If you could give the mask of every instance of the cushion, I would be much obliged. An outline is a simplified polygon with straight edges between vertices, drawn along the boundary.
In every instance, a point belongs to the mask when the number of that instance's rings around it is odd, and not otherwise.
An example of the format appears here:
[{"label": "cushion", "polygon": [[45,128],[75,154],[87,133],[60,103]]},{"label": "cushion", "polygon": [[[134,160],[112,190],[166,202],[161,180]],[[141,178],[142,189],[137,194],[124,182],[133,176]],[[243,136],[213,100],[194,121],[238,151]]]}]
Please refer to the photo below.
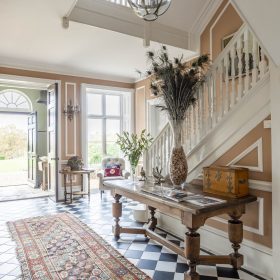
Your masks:
[{"label": "cushion", "polygon": [[105,168],[104,173],[104,177],[112,177],[121,176],[121,172],[120,168],[114,167],[112,168]]}]

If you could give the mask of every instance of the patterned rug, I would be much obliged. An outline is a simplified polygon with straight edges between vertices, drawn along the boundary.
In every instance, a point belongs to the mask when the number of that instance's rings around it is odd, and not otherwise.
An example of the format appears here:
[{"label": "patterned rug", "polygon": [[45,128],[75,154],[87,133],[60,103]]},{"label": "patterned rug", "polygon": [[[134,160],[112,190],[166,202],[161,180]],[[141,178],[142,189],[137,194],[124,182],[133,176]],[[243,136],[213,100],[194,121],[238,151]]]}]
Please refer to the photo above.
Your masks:
[{"label": "patterned rug", "polygon": [[146,280],[151,279],[121,255],[103,239],[86,225],[72,215],[67,213],[61,213],[61,214],[39,217],[24,219],[13,222],[7,222],[13,238],[17,244],[17,250],[18,258],[21,264],[23,274],[22,279],[26,280],[29,279],[35,280],[64,279],[72,280],[79,279],[89,279],[93,280],[98,279],[118,279],[129,280],[144,279]]}]

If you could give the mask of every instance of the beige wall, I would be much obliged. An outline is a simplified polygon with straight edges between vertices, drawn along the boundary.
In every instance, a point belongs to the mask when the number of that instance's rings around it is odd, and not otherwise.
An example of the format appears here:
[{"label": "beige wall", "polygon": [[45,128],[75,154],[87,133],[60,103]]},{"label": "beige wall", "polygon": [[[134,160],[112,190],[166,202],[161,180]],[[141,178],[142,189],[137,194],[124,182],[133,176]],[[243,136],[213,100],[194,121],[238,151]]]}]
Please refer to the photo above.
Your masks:
[{"label": "beige wall", "polygon": [[[249,179],[254,181],[256,184],[264,182],[271,183],[271,174],[272,170],[271,161],[271,129],[267,128],[264,128],[264,122],[261,122],[235,145],[214,162],[213,165],[228,165],[233,160],[243,153],[245,155],[234,164],[241,166],[249,166],[249,169],[259,166],[258,159],[258,153],[261,153],[261,163],[263,166],[263,171],[249,171]],[[271,201],[272,199],[271,192],[262,190],[250,189],[250,193],[258,197],[260,201],[249,204],[246,213],[243,217],[244,224],[251,230],[245,230],[244,235],[245,238],[271,248],[272,246],[272,205]],[[215,220],[210,220],[206,223],[221,230],[227,231],[226,223]],[[250,152],[248,154],[243,152],[253,145],[260,139],[262,143],[260,147],[254,149]],[[260,230],[262,225],[258,223],[263,216],[264,222],[264,234],[258,234],[255,232]],[[225,221],[227,218],[225,215],[220,217]],[[260,203],[264,205],[262,209]],[[270,116],[265,119],[270,119]]]},{"label": "beige wall", "polygon": [[150,86],[150,79],[148,78],[143,80],[142,80],[134,84],[135,92],[135,132],[138,133],[147,128],[146,125],[146,116],[147,100],[155,98],[151,93]]},{"label": "beige wall", "polygon": [[[243,22],[234,8],[231,4],[228,4],[229,0],[224,0],[223,2],[202,33],[200,39],[200,43],[201,53],[205,53],[210,54],[211,44],[212,46],[212,60],[214,60],[222,50],[222,39],[227,36],[237,31],[241,26]],[[212,45],[211,43],[212,40]]]}]

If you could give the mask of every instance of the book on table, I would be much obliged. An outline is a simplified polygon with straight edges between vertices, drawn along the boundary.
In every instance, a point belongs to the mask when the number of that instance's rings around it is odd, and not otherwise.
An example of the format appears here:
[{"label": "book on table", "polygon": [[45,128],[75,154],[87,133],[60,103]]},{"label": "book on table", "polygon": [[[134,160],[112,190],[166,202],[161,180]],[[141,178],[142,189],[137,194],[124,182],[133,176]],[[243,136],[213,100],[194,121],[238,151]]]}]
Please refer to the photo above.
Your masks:
[{"label": "book on table", "polygon": [[225,202],[225,200],[220,199],[206,196],[199,194],[195,194],[187,191],[177,190],[172,188],[160,186],[144,186],[140,189],[144,192],[148,193],[178,202],[186,202],[194,204],[200,206],[210,205],[217,204]]}]

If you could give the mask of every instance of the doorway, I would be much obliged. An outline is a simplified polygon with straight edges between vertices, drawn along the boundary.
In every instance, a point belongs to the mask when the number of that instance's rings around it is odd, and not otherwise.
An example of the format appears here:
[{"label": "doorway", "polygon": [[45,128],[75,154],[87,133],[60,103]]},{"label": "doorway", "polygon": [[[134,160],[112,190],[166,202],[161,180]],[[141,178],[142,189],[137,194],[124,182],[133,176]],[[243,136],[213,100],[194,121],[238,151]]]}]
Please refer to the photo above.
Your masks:
[{"label": "doorway", "polygon": [[[2,79],[0,79],[0,136],[2,133],[6,137],[1,137],[0,158],[0,202],[11,200],[41,197],[48,196],[56,200],[57,188],[57,164],[58,166],[57,145],[57,85],[51,86],[48,84],[38,86],[33,82],[21,82],[17,80],[10,84],[2,84]],[[30,87],[26,86],[30,83]]]}]

